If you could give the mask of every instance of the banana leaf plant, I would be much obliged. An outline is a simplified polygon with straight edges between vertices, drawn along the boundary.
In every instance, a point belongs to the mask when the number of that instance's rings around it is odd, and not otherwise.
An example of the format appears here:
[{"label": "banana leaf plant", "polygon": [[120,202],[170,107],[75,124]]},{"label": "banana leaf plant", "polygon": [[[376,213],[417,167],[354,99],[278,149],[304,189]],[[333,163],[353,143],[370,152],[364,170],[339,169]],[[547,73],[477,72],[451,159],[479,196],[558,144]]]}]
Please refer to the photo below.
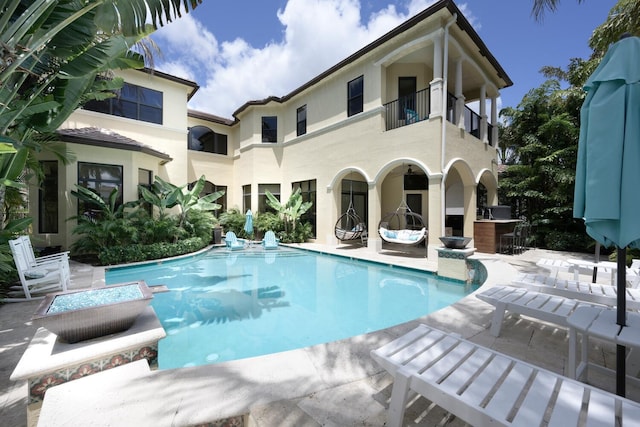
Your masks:
[{"label": "banana leaf plant", "polygon": [[160,216],[164,217],[168,208],[176,207],[179,209],[179,215],[178,226],[182,228],[190,210],[194,210],[213,211],[221,208],[215,201],[224,195],[224,191],[219,191],[200,197],[200,195],[206,183],[206,179],[203,174],[190,190],[186,185],[179,187],[156,176],[153,184],[150,190],[142,186],[138,186],[143,199],[154,206],[158,207]]},{"label": "banana leaf plant", "polygon": [[[267,204],[276,211],[280,215],[284,222],[285,228],[285,232],[287,232],[295,230],[297,222],[304,213],[306,213],[313,204],[312,202],[303,202],[301,191],[299,187],[290,197],[288,201],[282,205],[274,195],[268,191],[265,192],[267,199]],[[292,227],[289,229],[289,225]]]}]

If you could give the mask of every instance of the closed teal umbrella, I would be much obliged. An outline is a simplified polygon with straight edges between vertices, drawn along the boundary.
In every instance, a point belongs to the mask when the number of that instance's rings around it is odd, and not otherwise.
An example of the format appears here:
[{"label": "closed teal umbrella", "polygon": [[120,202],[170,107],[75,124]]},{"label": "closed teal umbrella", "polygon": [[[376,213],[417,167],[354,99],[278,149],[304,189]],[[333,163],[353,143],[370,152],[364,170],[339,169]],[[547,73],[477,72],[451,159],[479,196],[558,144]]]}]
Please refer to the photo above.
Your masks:
[{"label": "closed teal umbrella", "polygon": [[[584,218],[587,233],[598,242],[608,247],[614,245],[618,248],[617,309],[617,324],[626,326],[626,246],[640,248],[640,198],[639,194],[640,184],[640,37],[626,37],[611,46],[599,65],[584,85],[587,94],[581,110],[581,122],[577,162],[574,201],[574,218]],[[617,365],[617,393],[624,396],[625,366],[624,347],[618,346]]]},{"label": "closed teal umbrella", "polygon": [[254,231],[253,224],[253,216],[251,211],[250,209],[246,211],[245,220],[244,230],[251,239]]}]

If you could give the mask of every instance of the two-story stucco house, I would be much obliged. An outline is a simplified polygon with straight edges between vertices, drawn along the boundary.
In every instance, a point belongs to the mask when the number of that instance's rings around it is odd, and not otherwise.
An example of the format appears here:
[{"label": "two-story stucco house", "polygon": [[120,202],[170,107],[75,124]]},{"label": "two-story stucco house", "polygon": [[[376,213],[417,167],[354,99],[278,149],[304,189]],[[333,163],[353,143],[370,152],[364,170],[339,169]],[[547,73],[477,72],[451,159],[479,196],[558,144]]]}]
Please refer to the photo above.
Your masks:
[{"label": "two-story stucco house", "polygon": [[[368,247],[378,250],[382,245],[376,229],[383,216],[405,202],[422,217],[429,231],[428,243],[436,245],[448,229],[456,235],[472,236],[479,195],[489,204],[497,204],[497,126],[497,100],[500,90],[513,84],[510,79],[452,0],[441,0],[290,93],[245,103],[234,112],[232,120],[219,117],[213,112],[190,111],[186,105],[198,88],[196,83],[149,70],[120,72],[127,83],[119,97],[100,103],[91,103],[75,112],[59,130],[60,138],[77,157],[76,163],[67,166],[44,156],[46,179],[41,191],[31,191],[30,204],[34,221],[34,234],[51,245],[70,246],[74,223],[66,219],[78,213],[77,200],[69,194],[76,184],[92,187],[105,196],[116,186],[122,189],[123,201],[137,199],[137,185],[151,183],[155,174],[179,186],[206,175],[209,191],[224,189],[223,207],[264,212],[266,190],[286,200],[297,187],[314,203],[308,218],[313,221],[316,241],[336,245],[334,226],[351,201],[369,229]],[[479,115],[465,106],[476,101]]]}]

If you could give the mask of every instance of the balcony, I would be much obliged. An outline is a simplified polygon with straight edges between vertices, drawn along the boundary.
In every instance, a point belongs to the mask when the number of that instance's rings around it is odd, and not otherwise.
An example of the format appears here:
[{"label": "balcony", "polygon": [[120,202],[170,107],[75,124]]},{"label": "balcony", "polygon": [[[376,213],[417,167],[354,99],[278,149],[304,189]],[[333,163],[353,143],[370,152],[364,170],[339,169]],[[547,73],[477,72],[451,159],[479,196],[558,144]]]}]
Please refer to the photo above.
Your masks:
[{"label": "balcony", "polygon": [[[430,111],[429,89],[424,89],[415,93],[384,104],[386,129],[387,131],[412,124],[428,118]],[[481,117],[467,106],[465,104],[464,109],[464,123],[465,131],[479,139],[481,136]],[[447,97],[447,106],[446,117],[449,122],[454,123],[457,116],[456,107],[456,97],[448,92]],[[487,122],[487,136],[489,145],[493,146],[493,125]]]},{"label": "balcony", "polygon": [[428,88],[390,102],[385,104],[385,114],[386,130],[390,130],[405,126],[428,118],[430,111],[429,89]]}]

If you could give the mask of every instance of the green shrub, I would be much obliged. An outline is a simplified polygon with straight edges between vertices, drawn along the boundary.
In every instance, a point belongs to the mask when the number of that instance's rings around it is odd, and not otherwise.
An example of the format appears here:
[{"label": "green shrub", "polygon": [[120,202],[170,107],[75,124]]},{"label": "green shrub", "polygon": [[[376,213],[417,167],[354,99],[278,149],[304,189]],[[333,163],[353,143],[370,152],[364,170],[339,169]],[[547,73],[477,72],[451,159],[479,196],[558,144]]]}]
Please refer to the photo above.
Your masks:
[{"label": "green shrub", "polygon": [[559,251],[573,251],[586,252],[588,247],[593,244],[593,239],[586,234],[581,232],[559,231],[548,231],[544,238],[544,244],[547,249]]},{"label": "green shrub", "polygon": [[302,243],[306,241],[313,236],[312,228],[311,224],[307,223],[297,223],[294,230],[289,232],[281,231],[276,233],[278,237],[282,243]]},{"label": "green shrub", "polygon": [[276,234],[284,230],[284,222],[278,215],[271,212],[265,212],[257,215],[254,222],[255,227],[259,234],[263,236],[265,232],[270,230],[275,232]]},{"label": "green shrub", "polygon": [[111,265],[165,258],[181,255],[197,251],[207,246],[210,239],[205,241],[197,236],[191,238],[182,240],[175,243],[169,243],[165,242],[146,245],[137,244],[122,246],[111,246],[104,249],[99,253],[98,257],[101,265]]},{"label": "green shrub", "polygon": [[233,208],[221,214],[219,220],[226,233],[228,231],[232,231],[239,237],[245,237],[245,233],[243,229],[245,222],[245,215],[237,208]]},{"label": "green shrub", "polygon": [[188,236],[194,237],[198,237],[206,242],[210,242],[212,238],[212,231],[217,222],[215,217],[211,212],[195,209],[193,209],[187,212],[183,227]]}]

